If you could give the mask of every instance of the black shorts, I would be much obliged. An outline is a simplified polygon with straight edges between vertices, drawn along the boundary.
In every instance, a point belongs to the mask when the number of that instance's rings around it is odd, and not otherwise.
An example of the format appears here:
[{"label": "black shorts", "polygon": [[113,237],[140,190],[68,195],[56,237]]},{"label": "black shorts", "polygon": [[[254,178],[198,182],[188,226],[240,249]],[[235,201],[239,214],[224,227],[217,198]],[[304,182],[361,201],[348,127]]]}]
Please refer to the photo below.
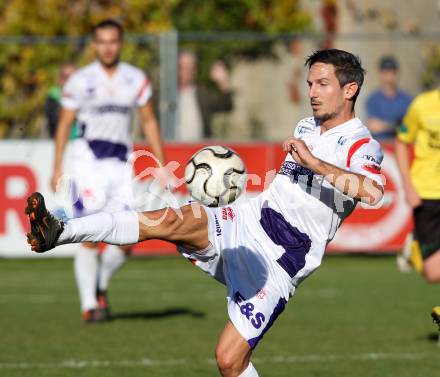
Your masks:
[{"label": "black shorts", "polygon": [[422,205],[421,205],[413,210],[416,237],[419,242],[423,259],[426,259],[435,252],[440,249],[440,199],[438,200],[422,200]]}]

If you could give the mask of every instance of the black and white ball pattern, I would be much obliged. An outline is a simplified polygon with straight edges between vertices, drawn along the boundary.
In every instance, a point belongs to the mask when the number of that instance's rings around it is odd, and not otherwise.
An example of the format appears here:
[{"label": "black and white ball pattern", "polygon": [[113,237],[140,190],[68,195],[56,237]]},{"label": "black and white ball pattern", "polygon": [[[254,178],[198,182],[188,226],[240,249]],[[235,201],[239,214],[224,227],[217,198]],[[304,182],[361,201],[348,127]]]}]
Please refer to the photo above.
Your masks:
[{"label": "black and white ball pattern", "polygon": [[246,181],[246,169],[243,161],[237,153],[227,147],[216,145],[203,148],[194,154],[188,162],[185,171],[185,179],[190,195],[196,200],[209,207],[216,207],[226,205],[231,203],[237,199],[245,189]]}]

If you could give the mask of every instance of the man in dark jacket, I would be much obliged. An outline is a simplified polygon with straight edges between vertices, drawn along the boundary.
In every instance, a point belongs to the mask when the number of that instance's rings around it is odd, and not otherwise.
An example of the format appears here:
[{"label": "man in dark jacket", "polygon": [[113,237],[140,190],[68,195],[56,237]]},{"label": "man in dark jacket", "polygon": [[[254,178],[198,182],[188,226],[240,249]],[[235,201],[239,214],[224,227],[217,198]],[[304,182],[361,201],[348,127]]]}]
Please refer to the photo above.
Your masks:
[{"label": "man in dark jacket", "polygon": [[210,76],[218,88],[213,88],[203,85],[199,85],[194,82],[197,70],[197,58],[191,51],[183,51],[179,54],[178,67],[178,78],[179,90],[177,110],[177,118],[176,139],[180,141],[198,141],[203,138],[207,138],[212,137],[213,133],[212,126],[212,118],[215,112],[227,112],[233,110],[233,94],[230,81],[229,73],[224,63],[220,61],[215,62],[210,69]]}]

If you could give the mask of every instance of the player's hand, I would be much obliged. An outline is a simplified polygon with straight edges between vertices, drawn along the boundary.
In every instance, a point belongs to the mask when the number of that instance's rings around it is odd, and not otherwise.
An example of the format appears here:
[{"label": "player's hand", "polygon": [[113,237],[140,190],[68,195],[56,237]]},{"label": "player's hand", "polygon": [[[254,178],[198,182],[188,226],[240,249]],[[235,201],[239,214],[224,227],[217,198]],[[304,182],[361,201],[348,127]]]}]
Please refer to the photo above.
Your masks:
[{"label": "player's hand", "polygon": [[230,79],[229,72],[224,62],[220,61],[217,61],[211,66],[210,71],[210,77],[219,87],[222,91],[226,91],[231,89]]},{"label": "player's hand", "polygon": [[291,154],[295,161],[303,166],[313,170],[319,162],[319,159],[312,154],[307,146],[303,140],[293,137],[288,137],[283,143],[283,150]]},{"label": "player's hand", "polygon": [[419,195],[415,189],[412,183],[409,183],[405,185],[405,192],[406,200],[408,204],[411,208],[415,208],[421,205],[422,201]]},{"label": "player's hand", "polygon": [[52,176],[50,184],[51,188],[53,192],[56,192],[57,187],[59,179],[61,178],[62,174],[62,172],[57,170],[55,170]]}]

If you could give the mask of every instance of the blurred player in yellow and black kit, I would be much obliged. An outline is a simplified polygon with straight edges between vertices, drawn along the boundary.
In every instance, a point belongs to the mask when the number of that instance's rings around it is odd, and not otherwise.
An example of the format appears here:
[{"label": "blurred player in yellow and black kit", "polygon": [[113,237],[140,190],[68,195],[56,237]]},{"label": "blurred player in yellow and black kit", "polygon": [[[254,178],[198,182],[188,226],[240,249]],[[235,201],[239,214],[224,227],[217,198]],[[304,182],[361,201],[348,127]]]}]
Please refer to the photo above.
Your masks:
[{"label": "blurred player in yellow and black kit", "polygon": [[[423,262],[422,272],[426,280],[431,283],[440,283],[440,277],[440,88],[418,95],[411,104],[399,130],[396,145],[396,157],[402,177],[407,201],[412,208],[415,225],[415,234],[419,242],[421,255]],[[440,326],[440,306],[435,306],[432,311],[432,316],[435,322]],[[414,144],[414,161],[410,163],[410,144]]]}]

